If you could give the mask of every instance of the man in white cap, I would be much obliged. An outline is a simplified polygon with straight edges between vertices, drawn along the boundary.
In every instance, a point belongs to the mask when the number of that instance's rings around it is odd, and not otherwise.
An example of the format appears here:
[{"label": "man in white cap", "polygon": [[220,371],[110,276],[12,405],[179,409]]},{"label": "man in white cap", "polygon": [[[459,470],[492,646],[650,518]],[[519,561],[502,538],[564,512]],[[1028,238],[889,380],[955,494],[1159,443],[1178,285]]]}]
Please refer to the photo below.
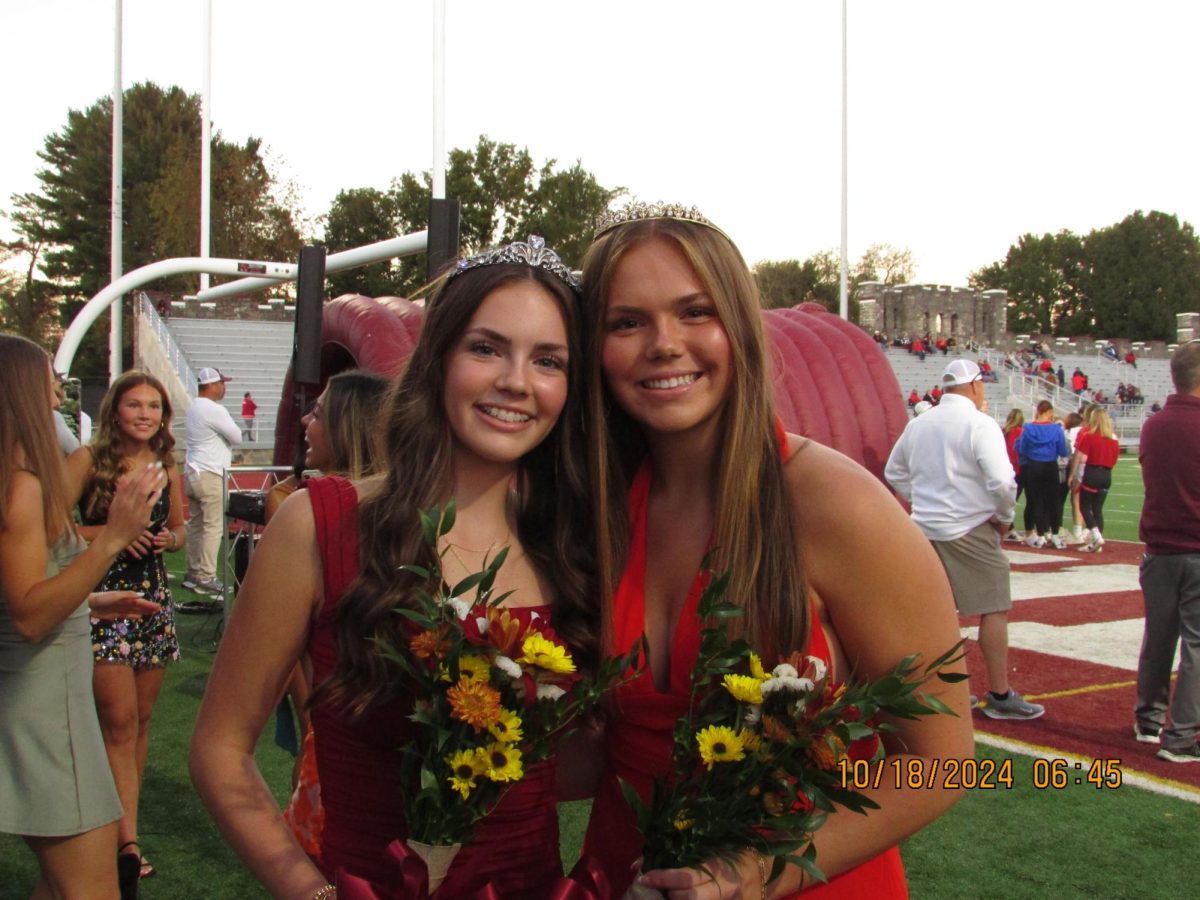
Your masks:
[{"label": "man in white cap", "polygon": [[1036,719],[1045,712],[1041,705],[1029,703],[1008,685],[1007,616],[1011,603],[1008,560],[1001,549],[1001,539],[1013,520],[1016,496],[1015,478],[1000,426],[981,410],[987,405],[981,370],[975,362],[960,357],[945,367],[941,385],[945,393],[937,406],[910,421],[892,451],[885,469],[885,477],[912,508],[912,519],[932,543],[946,571],[960,615],[980,617],[978,640],[984,658],[990,690],[981,709],[989,717],[1001,719]]},{"label": "man in white cap", "polygon": [[226,392],[226,383],[231,380],[215,368],[205,367],[197,372],[198,396],[189,407],[186,417],[186,446],[185,480],[190,516],[187,525],[187,570],[182,584],[186,588],[200,593],[223,594],[225,587],[217,576],[217,560],[224,521],[222,502],[224,487],[224,471],[232,465],[232,447],[241,443],[241,432],[228,411],[220,403]]}]

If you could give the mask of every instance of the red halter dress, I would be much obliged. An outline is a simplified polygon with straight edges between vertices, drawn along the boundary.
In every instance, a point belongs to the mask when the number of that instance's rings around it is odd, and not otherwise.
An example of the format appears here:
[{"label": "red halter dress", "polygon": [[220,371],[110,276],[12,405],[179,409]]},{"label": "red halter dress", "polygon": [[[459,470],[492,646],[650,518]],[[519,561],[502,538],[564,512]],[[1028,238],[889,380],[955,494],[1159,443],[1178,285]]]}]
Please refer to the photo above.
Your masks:
[{"label": "red halter dress", "polygon": [[[386,848],[393,840],[408,838],[403,809],[398,760],[412,731],[411,700],[404,698],[355,722],[328,704],[315,704],[312,714],[317,762],[325,812],[320,864],[330,881],[341,871],[392,889],[393,868],[388,863]],[[436,897],[468,897],[489,886],[499,898],[543,898],[561,874],[553,759],[531,768],[523,779],[507,792],[495,810],[477,827],[473,839],[461,849]],[[324,603],[308,645],[315,685],[329,677],[337,660],[333,624],[336,605],[360,569],[356,492],[348,480],[333,476],[308,481],[323,569]],[[548,607],[509,609],[514,616],[548,615]]]},{"label": "red halter dress", "polygon": [[[669,684],[665,692],[658,691],[648,668],[616,690],[616,715],[610,716],[606,728],[608,768],[598,788],[585,841],[585,854],[595,858],[619,897],[630,884],[635,873],[632,867],[641,855],[642,839],[634,816],[622,794],[618,778],[625,780],[648,801],[655,778],[671,774],[674,724],[687,711],[691,674],[700,648],[700,623],[696,610],[706,580],[699,574],[693,583],[671,642]],[[645,625],[646,524],[651,471],[646,462],[637,473],[629,493],[631,540],[626,567],[613,599],[613,650],[627,649],[643,634]],[[833,878],[827,884],[803,891],[803,898],[838,898],[842,900],[890,900],[909,896],[898,848],[893,847],[858,867]],[[823,631],[814,618],[807,653],[830,663],[830,655]]]}]

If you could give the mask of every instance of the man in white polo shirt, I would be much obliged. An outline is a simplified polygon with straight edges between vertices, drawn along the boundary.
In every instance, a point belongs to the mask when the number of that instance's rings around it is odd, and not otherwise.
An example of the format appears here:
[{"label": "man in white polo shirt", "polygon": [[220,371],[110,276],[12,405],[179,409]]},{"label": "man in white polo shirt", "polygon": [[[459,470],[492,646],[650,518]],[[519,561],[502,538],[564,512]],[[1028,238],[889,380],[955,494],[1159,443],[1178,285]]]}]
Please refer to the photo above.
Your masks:
[{"label": "man in white polo shirt", "polygon": [[910,421],[893,449],[885,469],[885,478],[912,507],[912,518],[933,545],[947,573],[960,615],[980,617],[978,642],[984,658],[990,690],[981,711],[992,718],[1036,719],[1045,711],[1041,705],[1029,703],[1008,685],[1008,644],[1007,615],[1011,605],[1008,562],[999,541],[1014,517],[1016,491],[1015,476],[1000,426],[982,411],[986,397],[980,366],[967,359],[955,359],[945,368],[941,384],[944,393],[938,405]]},{"label": "man in white polo shirt", "polygon": [[226,382],[231,381],[216,368],[204,367],[197,372],[198,396],[189,407],[186,417],[186,450],[185,479],[190,515],[187,525],[187,571],[182,586],[199,593],[223,594],[225,587],[217,576],[217,561],[224,519],[222,504],[225,470],[232,465],[232,447],[241,444],[241,432],[230,414],[220,403],[226,392]]}]

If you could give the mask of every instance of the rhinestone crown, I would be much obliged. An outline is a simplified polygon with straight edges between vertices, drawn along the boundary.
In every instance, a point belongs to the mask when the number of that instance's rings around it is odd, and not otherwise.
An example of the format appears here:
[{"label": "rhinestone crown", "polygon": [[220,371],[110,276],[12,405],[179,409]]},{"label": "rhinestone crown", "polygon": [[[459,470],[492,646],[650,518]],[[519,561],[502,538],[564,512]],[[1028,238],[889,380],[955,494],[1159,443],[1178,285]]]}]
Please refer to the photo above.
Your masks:
[{"label": "rhinestone crown", "polygon": [[727,238],[724,232],[703,215],[697,207],[671,203],[648,203],[641,201],[632,201],[614,210],[609,210],[601,214],[595,225],[594,239],[620,225],[647,219],[674,219],[691,222],[713,229]]},{"label": "rhinestone crown", "polygon": [[573,271],[563,263],[555,252],[545,246],[544,238],[538,235],[532,235],[527,242],[515,242],[468,257],[457,260],[447,277],[452,278],[473,268],[501,264],[517,264],[543,269],[559,278],[575,291],[580,290],[580,281]]}]

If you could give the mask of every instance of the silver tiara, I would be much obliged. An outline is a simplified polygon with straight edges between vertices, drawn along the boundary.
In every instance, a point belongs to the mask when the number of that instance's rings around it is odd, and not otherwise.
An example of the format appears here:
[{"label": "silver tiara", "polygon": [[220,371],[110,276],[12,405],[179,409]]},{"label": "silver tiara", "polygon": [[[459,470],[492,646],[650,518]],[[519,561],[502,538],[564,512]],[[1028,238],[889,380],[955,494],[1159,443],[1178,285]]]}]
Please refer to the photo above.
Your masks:
[{"label": "silver tiara", "polygon": [[479,254],[457,260],[448,274],[448,280],[473,268],[502,264],[517,264],[543,269],[559,278],[575,291],[580,290],[580,281],[573,271],[563,263],[555,252],[545,246],[544,238],[538,235],[531,235],[528,242],[515,242],[499,247],[487,250]]},{"label": "silver tiara", "polygon": [[691,222],[713,229],[729,240],[728,236],[714,224],[696,207],[670,203],[648,203],[640,201],[632,201],[614,210],[609,210],[601,214],[595,225],[594,240],[606,232],[621,225],[648,219],[672,219]]}]

